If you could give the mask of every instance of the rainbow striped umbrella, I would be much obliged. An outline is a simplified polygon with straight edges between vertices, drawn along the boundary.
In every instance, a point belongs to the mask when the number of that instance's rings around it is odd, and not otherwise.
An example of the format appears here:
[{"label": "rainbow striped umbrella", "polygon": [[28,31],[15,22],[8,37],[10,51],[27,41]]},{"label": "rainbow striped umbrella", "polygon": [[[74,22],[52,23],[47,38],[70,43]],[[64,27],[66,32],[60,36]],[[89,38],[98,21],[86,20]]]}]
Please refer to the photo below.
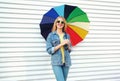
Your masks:
[{"label": "rainbow striped umbrella", "polygon": [[53,8],[51,8],[48,12],[44,14],[42,19],[40,23],[40,27],[42,36],[46,39],[49,33],[51,32],[54,21],[58,16],[61,16],[65,18],[67,22],[67,27],[66,32],[70,35],[70,39],[72,44],[72,46],[74,46],[80,42],[85,38],[88,33],[89,27],[90,22],[87,16],[87,14],[78,7],[77,6],[65,5],[60,5],[62,6],[57,6]]}]

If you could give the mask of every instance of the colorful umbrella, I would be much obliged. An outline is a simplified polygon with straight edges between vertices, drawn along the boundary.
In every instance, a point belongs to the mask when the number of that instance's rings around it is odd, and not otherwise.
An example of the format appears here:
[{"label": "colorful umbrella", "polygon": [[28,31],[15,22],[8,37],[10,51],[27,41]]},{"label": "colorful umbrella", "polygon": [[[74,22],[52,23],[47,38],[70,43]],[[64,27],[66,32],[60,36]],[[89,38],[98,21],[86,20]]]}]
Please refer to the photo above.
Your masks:
[{"label": "colorful umbrella", "polygon": [[61,16],[65,18],[67,22],[67,27],[66,32],[70,35],[70,39],[72,44],[72,46],[74,46],[83,40],[88,33],[89,26],[89,22],[90,22],[87,16],[87,14],[78,7],[77,6],[65,5],[60,5],[62,6],[57,6],[53,8],[52,8],[46,13],[44,15],[41,22],[40,23],[40,27],[42,36],[46,39],[48,35],[51,31],[54,21],[58,16]]}]

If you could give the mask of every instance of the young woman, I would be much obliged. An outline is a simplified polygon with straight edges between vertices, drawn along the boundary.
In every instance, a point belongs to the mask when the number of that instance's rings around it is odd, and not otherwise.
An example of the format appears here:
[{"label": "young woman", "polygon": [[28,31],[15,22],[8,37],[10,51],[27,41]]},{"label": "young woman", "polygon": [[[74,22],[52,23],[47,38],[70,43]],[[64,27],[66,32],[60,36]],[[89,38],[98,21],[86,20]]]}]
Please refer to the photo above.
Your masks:
[{"label": "young woman", "polygon": [[70,38],[69,36],[65,31],[66,27],[67,27],[65,18],[61,17],[57,17],[55,21],[54,22],[53,29],[52,27],[52,32],[48,35],[47,40],[47,44],[46,42],[47,46],[46,44],[47,52],[51,55],[51,59],[53,71],[57,80],[58,81],[66,81],[70,66],[71,66],[71,60],[70,56],[71,48]]}]

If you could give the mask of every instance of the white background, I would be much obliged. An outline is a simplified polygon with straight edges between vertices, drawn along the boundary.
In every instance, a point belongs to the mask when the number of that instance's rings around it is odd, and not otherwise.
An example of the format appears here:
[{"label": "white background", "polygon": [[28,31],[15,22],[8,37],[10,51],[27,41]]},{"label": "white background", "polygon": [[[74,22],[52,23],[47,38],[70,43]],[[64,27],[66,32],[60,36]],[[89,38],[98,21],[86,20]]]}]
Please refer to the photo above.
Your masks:
[{"label": "white background", "polygon": [[70,69],[69,75],[68,77],[68,81],[120,81],[120,1],[118,0],[0,0],[0,81],[56,81],[50,63],[50,57],[46,50],[45,45],[46,47],[45,41],[41,35],[40,32],[39,24],[42,18],[43,14],[44,14],[53,7],[56,6],[66,4],[77,6],[87,13],[88,16],[90,21],[90,28],[89,33],[86,37],[85,40],[80,43],[75,47],[74,46],[73,50],[71,54],[72,60],[72,66]]}]

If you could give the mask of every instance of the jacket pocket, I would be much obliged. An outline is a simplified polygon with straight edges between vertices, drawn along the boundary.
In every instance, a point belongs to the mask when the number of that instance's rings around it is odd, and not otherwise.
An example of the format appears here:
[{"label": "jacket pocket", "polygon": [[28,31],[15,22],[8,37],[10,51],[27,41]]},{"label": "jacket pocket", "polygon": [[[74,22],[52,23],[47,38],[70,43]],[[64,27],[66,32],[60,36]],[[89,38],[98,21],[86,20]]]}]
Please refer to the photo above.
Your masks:
[{"label": "jacket pocket", "polygon": [[52,41],[52,45],[54,46],[58,46],[56,45],[60,44],[60,41],[56,39]]}]

